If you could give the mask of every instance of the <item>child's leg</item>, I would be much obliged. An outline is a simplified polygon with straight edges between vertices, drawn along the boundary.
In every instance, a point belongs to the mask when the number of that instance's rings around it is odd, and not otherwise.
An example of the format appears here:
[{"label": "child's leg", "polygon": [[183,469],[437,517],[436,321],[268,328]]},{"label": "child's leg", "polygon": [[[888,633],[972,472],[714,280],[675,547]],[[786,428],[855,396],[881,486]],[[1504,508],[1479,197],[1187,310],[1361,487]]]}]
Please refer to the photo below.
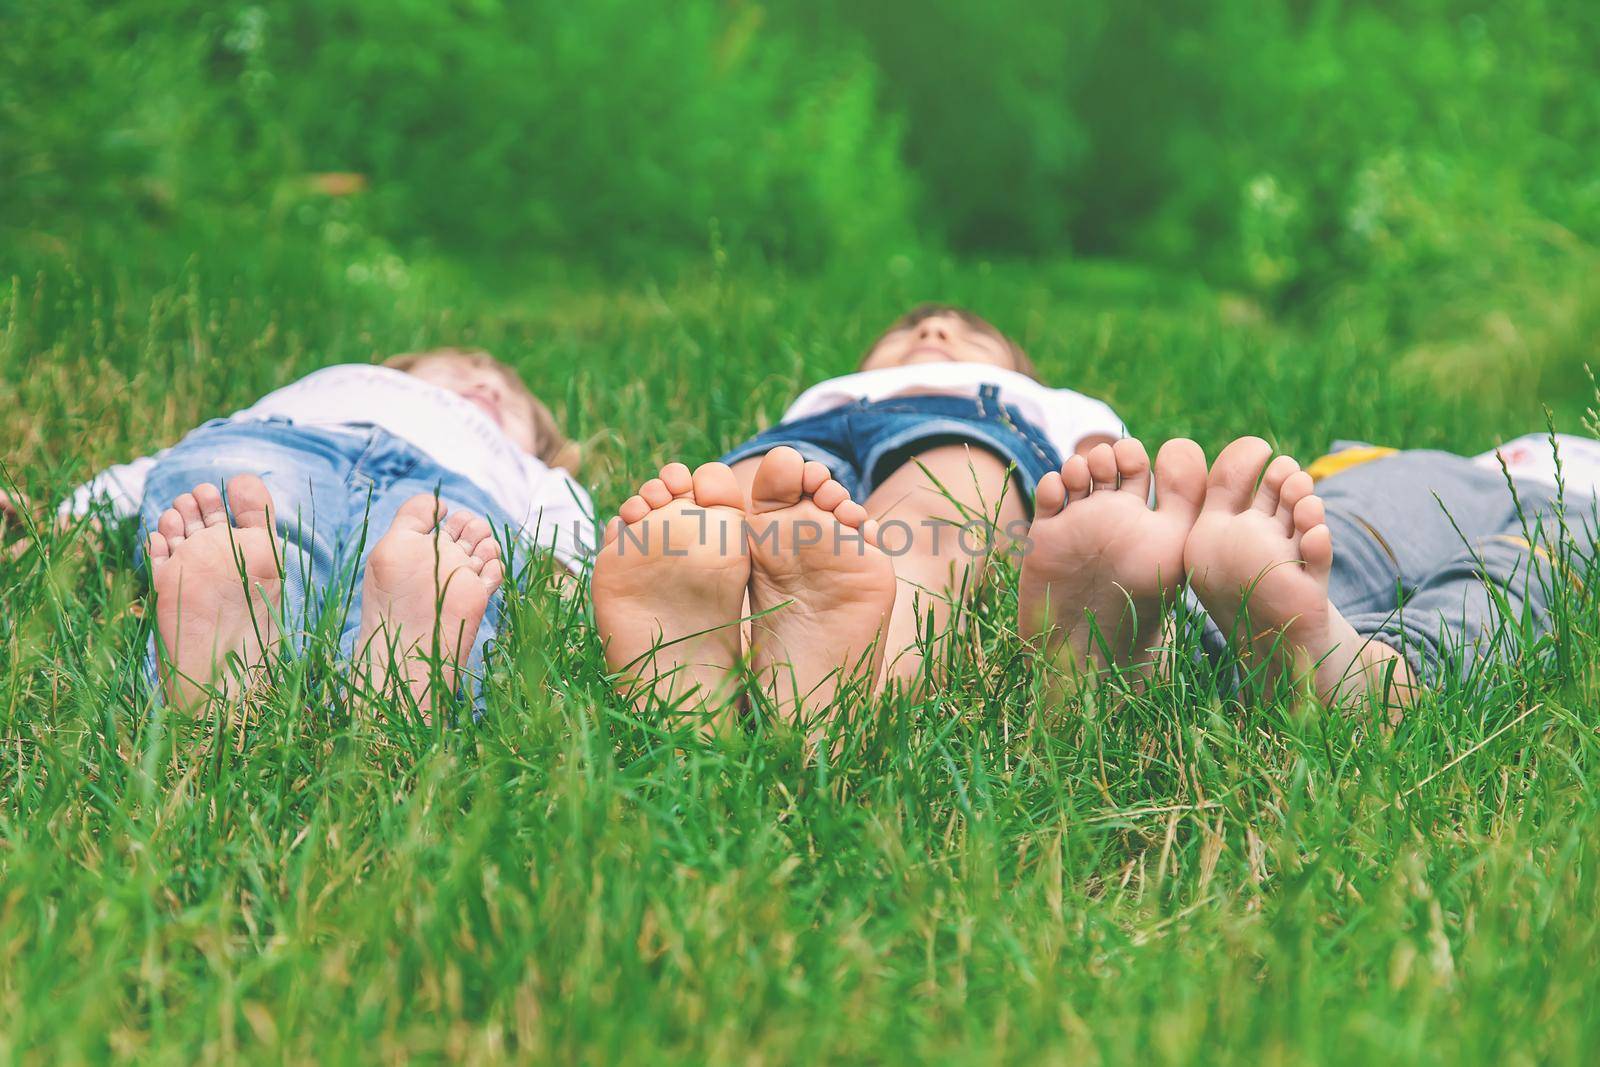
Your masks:
[{"label": "child's leg", "polygon": [[673,463],[641,487],[607,526],[595,564],[591,585],[596,623],[609,667],[617,676],[619,689],[643,707],[654,697],[670,707],[689,700],[720,712],[738,692],[736,667],[742,656],[740,621],[749,581],[749,555],[744,543],[744,499],[731,472],[723,463],[707,463],[692,473],[682,464]]},{"label": "child's leg", "polygon": [[162,687],[172,705],[187,712],[199,707],[213,691],[231,696],[253,680],[280,639],[279,614],[282,604],[283,573],[273,535],[272,500],[263,482],[253,475],[241,475],[226,483],[227,501],[215,485],[204,483],[177,497],[159,517],[146,543],[161,651],[158,661]]},{"label": "child's leg", "polygon": [[1268,667],[1310,676],[1320,696],[1331,702],[1344,702],[1373,690],[1399,706],[1411,701],[1416,683],[1409,665],[1394,649],[1360,634],[1329,600],[1329,581],[1335,554],[1322,500],[1314,494],[1312,481],[1289,456],[1271,461],[1272,446],[1257,438],[1242,438],[1224,449],[1211,468],[1204,505],[1185,546],[1185,561],[1193,588],[1222,633],[1232,638],[1245,663],[1271,655]]},{"label": "child's leg", "polygon": [[[988,531],[998,512],[998,529],[1022,529],[1027,518],[1017,490],[1009,483],[1006,464],[985,450],[956,444],[933,447],[912,457],[883,481],[864,502],[869,516],[878,522],[879,537],[889,531],[885,546],[896,578],[891,616],[880,643],[885,676],[915,682],[924,673],[917,640],[931,620],[935,636],[945,633],[953,613],[974,587],[994,541]],[[748,459],[733,466],[748,499],[761,459]]]},{"label": "child's leg", "polygon": [[[308,625],[309,591],[322,587],[332,574],[337,538],[347,504],[343,468],[335,447],[274,424],[231,424],[198,430],[164,454],[147,481],[140,515],[155,601],[156,633],[152,640],[150,668],[175,706],[194,708],[212,691],[230,694],[259,672],[280,638],[297,645]],[[245,673],[235,678],[234,663]]]},{"label": "child's leg", "polygon": [[997,391],[985,386],[979,397],[915,396],[855,405],[773,428],[729,454],[749,507],[756,510],[754,486],[761,456],[786,443],[819,462],[881,522],[877,550],[889,557],[897,578],[891,617],[882,642],[885,675],[912,681],[924,675],[917,640],[930,620],[936,633],[947,630],[955,609],[965,602],[992,550],[1026,530],[1026,506],[1018,481],[1025,479],[1030,489],[1048,471],[1062,465],[1048,441],[1018,413],[999,404]]},{"label": "child's leg", "polygon": [[875,488],[866,502],[867,513],[879,522],[880,543],[893,562],[898,588],[885,642],[886,677],[912,683],[925,673],[919,639],[931,628],[936,638],[948,630],[953,616],[974,590],[990,552],[1026,527],[1026,510],[1017,487],[1012,483],[1006,463],[986,450],[962,444],[936,445],[910,458]]},{"label": "child's leg", "polygon": [[1205,496],[1206,459],[1195,442],[1174,439],[1162,448],[1155,464],[1156,509],[1148,505],[1152,466],[1141,442],[1130,438],[1068,458],[1061,471],[1044,476],[1036,492],[1036,516],[1030,530],[1019,581],[1019,633],[1038,642],[1040,651],[1058,658],[1069,672],[1093,671],[1104,666],[1142,665],[1159,642],[1165,610],[1174,604],[1184,586],[1184,548]]},{"label": "child's leg", "polygon": [[[1283,456],[1267,467],[1252,501],[1250,486],[1271,452],[1265,442],[1246,438],[1229,447],[1214,466],[1207,505],[1186,550],[1199,595],[1225,634],[1236,626],[1245,638],[1279,635],[1330,701],[1376,691],[1397,707],[1410,702],[1419,686],[1470,675],[1486,656],[1506,653],[1500,638],[1526,615],[1539,633],[1549,626],[1549,596],[1560,579],[1548,553],[1530,547],[1523,521],[1544,522],[1543,536],[1554,539],[1557,512],[1550,494],[1528,487],[1515,499],[1500,474],[1440,451],[1399,453],[1327,478],[1313,495],[1310,479]],[[1276,498],[1277,538],[1262,514]],[[1574,508],[1573,525],[1584,526],[1583,508]],[[1244,623],[1239,606],[1246,592],[1250,595]]]},{"label": "child's leg", "polygon": [[479,500],[474,510],[457,503],[462,495],[440,487],[438,491],[412,492],[424,486],[407,482],[374,501],[369,516],[370,543],[360,562],[361,587],[349,614],[358,621],[347,651],[362,681],[379,693],[393,693],[403,686],[425,717],[436,703],[435,682],[442,693],[455,693],[462,673],[481,661],[484,645],[493,634],[491,602],[501,587],[505,571],[494,529],[478,511],[487,510]]},{"label": "child's leg", "polygon": [[897,595],[894,563],[877,547],[875,523],[820,461],[807,462],[794,448],[778,447],[764,456],[751,479],[746,525],[750,560],[749,598],[751,668],[783,717],[796,720],[809,712],[826,713],[842,685],[864,679],[869,689],[876,683],[884,651],[884,631]]},{"label": "child's leg", "polygon": [[340,575],[352,579],[336,589],[343,612],[341,648],[354,673],[355,688],[393,697],[404,691],[426,716],[436,701],[435,686],[447,694],[481,679],[482,657],[499,619],[498,598],[506,567],[495,533],[504,536],[509,524],[489,495],[472,481],[429,460],[411,446],[386,434],[375,433],[366,445],[351,484],[350,515],[344,535]]},{"label": "child's leg", "polygon": [[1552,560],[1556,531],[1552,526],[1543,531],[1552,541],[1533,549],[1519,524],[1509,525],[1504,533],[1456,544],[1453,552],[1444,553],[1436,568],[1424,577],[1397,610],[1347,613],[1346,617],[1358,634],[1389,647],[1403,647],[1416,664],[1422,683],[1469,679],[1487,658],[1517,655],[1523,635],[1522,619],[1530,619],[1533,635],[1543,634],[1550,627],[1550,601],[1561,578]]}]

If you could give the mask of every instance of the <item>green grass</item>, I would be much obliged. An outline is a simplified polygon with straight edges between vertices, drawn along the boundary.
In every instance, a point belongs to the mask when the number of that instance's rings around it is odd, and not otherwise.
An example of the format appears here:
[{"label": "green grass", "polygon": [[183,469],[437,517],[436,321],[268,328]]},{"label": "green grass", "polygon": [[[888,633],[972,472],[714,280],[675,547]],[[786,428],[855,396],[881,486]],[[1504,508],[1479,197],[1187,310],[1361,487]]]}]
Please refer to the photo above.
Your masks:
[{"label": "green grass", "polygon": [[[612,698],[584,605],[538,580],[515,604],[482,723],[454,730],[355,716],[315,672],[294,664],[246,716],[225,708],[194,722],[150,706],[135,680],[147,629],[127,530],[96,552],[51,536],[0,576],[0,1058],[32,1062],[250,1060],[892,1061],[1585,1063],[1600,1037],[1600,762],[1596,748],[1600,621],[1586,593],[1573,593],[1551,653],[1424,702],[1395,731],[1295,702],[1231,704],[1198,667],[1118,706],[1048,701],[1013,632],[1006,576],[1000,573],[944,650],[952,680],[938,696],[851,703],[838,757],[810,760],[796,731],[762,720],[743,738],[709,744]],[[1573,430],[1592,400],[1579,361],[1471,327],[1443,354],[1351,312],[1276,322],[1247,302],[1183,280],[1116,267],[902,262],[800,279],[718,258],[679,277],[610,288],[549,280],[487,294],[441,268],[387,261],[330,279],[314,270],[190,271],[154,286],[141,273],[53,267],[0,284],[0,416],[9,479],[47,497],[108,462],[140,454],[317,366],[442,342],[480,342],[520,366],[586,447],[585,474],[604,513],[666,459],[708,459],[778,413],[797,388],[838,370],[904,305],[930,296],[973,304],[1022,338],[1050,381],[1107,397],[1143,437],[1194,436],[1212,453],[1231,436],[1252,431],[1307,459],[1335,437],[1472,451],[1544,425],[1543,401]]]}]

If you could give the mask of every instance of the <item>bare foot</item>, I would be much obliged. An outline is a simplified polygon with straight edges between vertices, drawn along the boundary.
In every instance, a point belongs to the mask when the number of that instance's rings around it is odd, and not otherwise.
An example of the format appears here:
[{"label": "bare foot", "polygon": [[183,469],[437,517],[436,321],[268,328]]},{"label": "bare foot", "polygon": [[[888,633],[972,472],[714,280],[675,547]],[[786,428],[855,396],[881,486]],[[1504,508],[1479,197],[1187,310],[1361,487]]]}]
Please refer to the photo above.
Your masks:
[{"label": "bare foot", "polygon": [[368,665],[373,686],[383,693],[403,683],[421,711],[428,712],[434,705],[433,681],[436,669],[441,692],[452,693],[491,597],[503,582],[505,567],[488,521],[464,509],[451,512],[432,495],[420,494],[407,501],[368,557],[363,583],[361,625],[356,646],[356,662]]},{"label": "bare foot", "polygon": [[619,676],[620,689],[641,704],[652,694],[670,705],[693,696],[715,708],[737,694],[735,668],[741,657],[741,620],[751,565],[745,549],[743,496],[730,468],[720,463],[706,463],[692,474],[682,463],[672,463],[625,503],[606,529],[591,584],[597,628],[604,643],[608,666]]},{"label": "bare foot", "polygon": [[227,486],[232,523],[219,488],[205,483],[178,497],[161,516],[147,543],[154,592],[157,628],[165,654],[161,666],[163,688],[169,701],[179,709],[195,710],[212,694],[231,696],[249,685],[259,674],[278,635],[276,616],[281,599],[282,575],[273,535],[272,500],[264,482],[251,474],[234,477]]},{"label": "bare foot", "polygon": [[1172,440],[1162,447],[1155,465],[1157,508],[1148,507],[1151,469],[1145,448],[1137,439],[1124,439],[1069,458],[1059,473],[1046,474],[1036,490],[1035,515],[1019,582],[1019,632],[1028,640],[1044,634],[1046,651],[1063,653],[1071,670],[1127,665],[1159,643],[1163,609],[1174,602],[1184,581],[1184,547],[1205,494],[1205,457],[1194,441]]},{"label": "bare foot", "polygon": [[1339,693],[1361,655],[1362,641],[1328,599],[1333,547],[1321,499],[1314,494],[1312,480],[1290,456],[1280,456],[1268,463],[1273,451],[1267,441],[1246,437],[1231,443],[1217,458],[1210,473],[1204,506],[1184,549],[1193,589],[1223,634],[1233,640],[1244,664],[1262,663],[1272,676],[1287,670],[1298,676],[1310,671],[1319,694],[1330,699]]},{"label": "bare foot", "polygon": [[751,666],[783,712],[792,716],[804,707],[828,708],[841,683],[855,676],[876,682],[882,655],[882,635],[894,603],[896,580],[892,560],[878,548],[876,524],[820,462],[806,462],[794,448],[780,447],[766,454],[755,474],[751,489],[750,550]]}]

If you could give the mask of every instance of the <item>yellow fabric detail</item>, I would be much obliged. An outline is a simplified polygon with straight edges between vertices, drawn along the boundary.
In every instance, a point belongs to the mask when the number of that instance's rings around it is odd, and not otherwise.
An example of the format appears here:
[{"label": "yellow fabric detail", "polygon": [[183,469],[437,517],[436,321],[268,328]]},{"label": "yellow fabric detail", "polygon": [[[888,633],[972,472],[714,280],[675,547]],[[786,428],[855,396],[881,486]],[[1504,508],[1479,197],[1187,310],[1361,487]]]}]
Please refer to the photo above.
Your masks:
[{"label": "yellow fabric detail", "polygon": [[1561,562],[1542,546],[1532,544],[1524,537],[1509,535],[1499,535],[1494,539],[1512,544],[1521,549],[1532,551],[1538,557],[1544,560],[1554,568],[1568,581],[1579,588],[1583,588],[1583,582],[1570,568],[1562,566]]},{"label": "yellow fabric detail", "polygon": [[1493,539],[1511,544],[1518,548],[1530,551],[1554,566],[1558,561],[1542,546],[1535,546],[1523,537],[1511,535],[1498,535]]},{"label": "yellow fabric detail", "polygon": [[1323,456],[1313,462],[1305,469],[1316,482],[1359,465],[1395,454],[1398,449],[1379,446],[1369,446],[1349,449]]}]

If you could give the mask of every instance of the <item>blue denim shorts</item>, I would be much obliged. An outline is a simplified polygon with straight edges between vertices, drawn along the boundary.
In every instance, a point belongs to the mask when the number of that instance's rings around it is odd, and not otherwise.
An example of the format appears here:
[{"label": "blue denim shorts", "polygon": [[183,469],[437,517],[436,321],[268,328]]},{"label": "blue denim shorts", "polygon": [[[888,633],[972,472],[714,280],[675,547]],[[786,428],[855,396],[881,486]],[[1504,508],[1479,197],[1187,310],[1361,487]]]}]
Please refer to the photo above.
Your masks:
[{"label": "blue denim shorts", "polygon": [[920,452],[936,445],[958,443],[979,447],[1009,464],[1030,511],[1035,487],[1045,474],[1062,466],[1062,458],[1047,437],[1014,407],[1000,403],[996,386],[983,385],[977,398],[945,395],[923,395],[855,402],[820,414],[778,424],[762,432],[721,458],[727,464],[758,456],[785,445],[795,448],[807,459],[821,461],[857,501],[864,501],[882,481]]}]

